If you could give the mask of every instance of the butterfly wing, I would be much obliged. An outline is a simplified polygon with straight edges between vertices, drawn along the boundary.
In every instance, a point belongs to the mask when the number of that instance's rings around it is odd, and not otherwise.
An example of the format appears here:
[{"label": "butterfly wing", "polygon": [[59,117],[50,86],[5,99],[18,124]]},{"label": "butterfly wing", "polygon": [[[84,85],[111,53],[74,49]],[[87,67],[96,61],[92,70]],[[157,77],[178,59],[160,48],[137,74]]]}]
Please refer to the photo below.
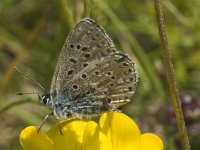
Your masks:
[{"label": "butterfly wing", "polygon": [[57,103],[65,104],[64,106],[69,108],[71,112],[84,116],[87,116],[91,114],[98,114],[104,111],[110,110],[114,110],[118,107],[125,104],[130,101],[135,91],[138,78],[138,74],[137,72],[135,63],[131,61],[129,57],[118,51],[116,49],[112,41],[106,33],[104,29],[94,21],[88,18],[85,18],[76,24],[68,36],[59,57],[58,63],[54,75],[51,88],[51,92],[55,99]]}]

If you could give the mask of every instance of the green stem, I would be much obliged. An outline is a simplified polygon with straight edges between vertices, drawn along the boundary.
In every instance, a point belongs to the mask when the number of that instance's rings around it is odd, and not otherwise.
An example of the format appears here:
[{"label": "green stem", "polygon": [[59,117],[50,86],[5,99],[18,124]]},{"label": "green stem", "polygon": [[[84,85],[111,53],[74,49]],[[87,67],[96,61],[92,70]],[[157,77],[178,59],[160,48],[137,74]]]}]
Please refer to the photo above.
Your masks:
[{"label": "green stem", "polygon": [[74,25],[74,22],[71,7],[70,9],[71,6],[69,2],[70,1],[63,0],[59,0],[62,14],[63,14],[65,21],[69,26],[71,29]]},{"label": "green stem", "polygon": [[23,99],[21,100],[20,100],[13,102],[9,104],[8,104],[2,108],[0,110],[0,114],[14,107],[15,106],[21,105],[21,104],[33,102],[31,103],[37,103],[31,99]]},{"label": "green stem", "polygon": [[84,17],[90,17],[90,0],[84,0]]},{"label": "green stem", "polygon": [[167,35],[165,30],[165,26],[163,13],[161,4],[160,0],[154,0],[158,26],[159,30],[162,49],[164,59],[165,67],[167,71],[167,76],[169,84],[171,100],[175,111],[176,116],[176,120],[179,131],[179,134],[183,150],[189,150],[190,148],[190,146],[186,128],[185,125],[184,119],[181,107],[181,103],[178,90],[175,76],[172,62],[170,49],[168,45]]},{"label": "green stem", "polygon": [[79,19],[80,15],[80,7],[79,9],[80,4],[80,0],[74,0],[72,1],[73,3],[73,7],[74,9],[73,13],[73,17],[75,22],[79,22],[78,21],[80,18]]}]

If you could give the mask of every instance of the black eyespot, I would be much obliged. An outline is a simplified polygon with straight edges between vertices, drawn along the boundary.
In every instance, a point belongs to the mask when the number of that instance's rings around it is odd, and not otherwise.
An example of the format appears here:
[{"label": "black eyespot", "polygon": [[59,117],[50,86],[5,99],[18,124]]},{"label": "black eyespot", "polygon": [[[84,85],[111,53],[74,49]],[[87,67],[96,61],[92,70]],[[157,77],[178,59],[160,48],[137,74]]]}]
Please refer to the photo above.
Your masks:
[{"label": "black eyespot", "polygon": [[92,92],[88,91],[87,90],[86,94],[90,94]]},{"label": "black eyespot", "polygon": [[129,91],[132,91],[134,89],[132,87],[128,87]]},{"label": "black eyespot", "polygon": [[109,93],[107,92],[106,90],[104,93],[105,95]]},{"label": "black eyespot", "polygon": [[87,49],[87,47],[83,47],[82,50],[82,51],[86,51]]},{"label": "black eyespot", "polygon": [[75,89],[78,89],[78,86],[74,84],[74,85],[71,86]]},{"label": "black eyespot", "polygon": [[88,63],[84,63],[83,66],[84,67],[88,66]]},{"label": "black eyespot", "polygon": [[72,44],[70,44],[70,48],[74,48],[74,45]]},{"label": "black eyespot", "polygon": [[112,76],[111,79],[115,79],[115,76]]},{"label": "black eyespot", "polygon": [[110,103],[111,103],[112,99],[111,98],[107,98],[107,102]]},{"label": "black eyespot", "polygon": [[77,45],[77,49],[80,49],[82,47],[79,45]]},{"label": "black eyespot", "polygon": [[127,70],[131,73],[132,71],[132,69]]},{"label": "black eyespot", "polygon": [[89,52],[88,54],[87,52],[85,55],[85,58],[89,58],[90,56]]},{"label": "black eyespot", "polygon": [[130,82],[131,81],[135,80],[133,78],[129,78]]},{"label": "black eyespot", "polygon": [[107,72],[107,75],[111,75],[112,73],[111,72]]},{"label": "black eyespot", "polygon": [[99,71],[95,71],[95,75],[99,75]]},{"label": "black eyespot", "polygon": [[114,86],[114,84],[112,83],[110,83],[110,86]]},{"label": "black eyespot", "polygon": [[72,58],[68,59],[71,61],[69,62],[76,63],[78,62],[74,59]]},{"label": "black eyespot", "polygon": [[82,78],[86,78],[87,77],[86,74],[82,74]]},{"label": "black eyespot", "polygon": [[125,96],[124,99],[127,100],[128,98],[129,97]]},{"label": "black eyespot", "polygon": [[71,70],[69,72],[68,70],[68,75],[70,75],[75,71]]}]

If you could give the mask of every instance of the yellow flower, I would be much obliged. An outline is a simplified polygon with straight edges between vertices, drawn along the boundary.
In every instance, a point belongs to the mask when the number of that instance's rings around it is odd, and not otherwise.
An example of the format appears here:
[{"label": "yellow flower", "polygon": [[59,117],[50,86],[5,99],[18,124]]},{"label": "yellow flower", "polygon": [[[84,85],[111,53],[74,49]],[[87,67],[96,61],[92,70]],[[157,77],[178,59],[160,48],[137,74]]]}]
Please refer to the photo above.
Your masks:
[{"label": "yellow flower", "polygon": [[60,134],[58,125],[54,126],[47,132],[40,131],[38,134],[38,128],[34,126],[28,126],[21,132],[20,136],[20,140],[22,147],[26,150],[163,150],[163,145],[162,140],[157,136],[151,133],[147,133],[141,134],[139,129],[136,123],[131,119],[127,116],[121,113],[117,112],[109,112],[102,115],[100,119],[99,124],[93,121],[84,119],[85,120],[74,119],[66,120],[60,123],[63,135]]}]

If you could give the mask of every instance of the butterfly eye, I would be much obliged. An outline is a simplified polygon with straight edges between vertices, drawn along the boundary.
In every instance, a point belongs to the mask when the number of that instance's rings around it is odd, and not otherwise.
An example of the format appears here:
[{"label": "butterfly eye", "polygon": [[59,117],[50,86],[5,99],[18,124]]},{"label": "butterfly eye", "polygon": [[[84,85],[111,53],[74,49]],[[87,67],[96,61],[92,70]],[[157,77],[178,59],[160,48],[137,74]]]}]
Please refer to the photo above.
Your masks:
[{"label": "butterfly eye", "polygon": [[41,103],[46,104],[47,104],[48,100],[49,102],[49,97],[46,95],[44,95],[40,98],[41,100],[40,99]]},{"label": "butterfly eye", "polygon": [[43,101],[42,102],[45,104],[47,103],[47,99],[45,98],[41,100]]}]

